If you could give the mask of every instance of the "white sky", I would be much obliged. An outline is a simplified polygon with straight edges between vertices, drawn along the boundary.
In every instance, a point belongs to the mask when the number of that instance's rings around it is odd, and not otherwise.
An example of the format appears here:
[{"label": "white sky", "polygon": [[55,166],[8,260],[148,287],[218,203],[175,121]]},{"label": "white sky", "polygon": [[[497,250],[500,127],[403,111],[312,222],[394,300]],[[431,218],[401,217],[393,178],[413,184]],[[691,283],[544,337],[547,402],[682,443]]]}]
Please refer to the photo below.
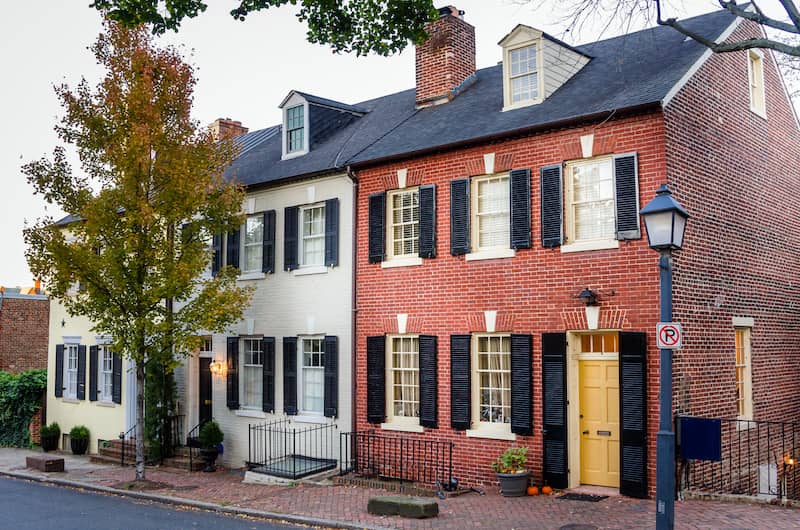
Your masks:
[{"label": "white sky", "polygon": [[[194,114],[201,123],[210,123],[219,116],[239,120],[252,130],[280,123],[278,104],[292,88],[349,104],[414,87],[414,48],[392,57],[334,55],[325,46],[309,44],[305,39],[306,26],[295,19],[291,7],[275,8],[250,15],[245,22],[234,21],[227,12],[235,5],[234,0],[209,0],[211,7],[198,18],[184,21],[179,34],[169,32],[161,41],[185,46],[191,62],[198,67]],[[88,6],[90,0],[27,0],[3,3],[0,19],[0,72],[4,73],[0,89],[0,116],[5,120],[0,128],[0,177],[4,184],[0,204],[0,286],[33,285],[25,260],[22,227],[47,213],[57,218],[63,213],[35,195],[19,169],[22,164],[50,154],[57,141],[53,128],[61,111],[51,86],[62,81],[74,86],[84,75],[93,86],[102,73],[88,48],[100,30],[100,15]],[[495,65],[502,57],[497,42],[518,23],[534,26],[574,44],[596,40],[600,29],[590,28],[578,36],[563,36],[556,24],[558,0],[534,0],[529,3],[512,0],[453,0],[453,4],[466,12],[465,19],[476,27],[477,67]],[[679,6],[674,15],[697,14],[713,10],[718,4],[711,0],[672,0]],[[603,33],[602,38],[621,32],[616,25]]]}]

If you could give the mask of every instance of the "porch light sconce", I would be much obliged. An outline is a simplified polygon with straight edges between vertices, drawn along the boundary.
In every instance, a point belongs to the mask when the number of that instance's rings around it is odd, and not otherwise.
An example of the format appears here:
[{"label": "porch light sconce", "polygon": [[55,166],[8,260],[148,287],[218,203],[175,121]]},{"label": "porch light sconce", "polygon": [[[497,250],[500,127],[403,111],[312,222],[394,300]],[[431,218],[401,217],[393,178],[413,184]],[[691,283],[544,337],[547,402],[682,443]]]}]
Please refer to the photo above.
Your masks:
[{"label": "porch light sconce", "polygon": [[587,329],[593,330],[598,329],[600,307],[598,303],[598,292],[592,290],[587,287],[576,296],[585,304],[586,321],[587,323]]},{"label": "porch light sconce", "polygon": [[209,370],[211,371],[212,375],[223,376],[225,372],[225,364],[219,361],[215,360],[209,364]]},{"label": "porch light sconce", "polygon": [[788,455],[784,456],[784,465],[788,467],[793,466],[796,464],[796,459],[791,456]]}]

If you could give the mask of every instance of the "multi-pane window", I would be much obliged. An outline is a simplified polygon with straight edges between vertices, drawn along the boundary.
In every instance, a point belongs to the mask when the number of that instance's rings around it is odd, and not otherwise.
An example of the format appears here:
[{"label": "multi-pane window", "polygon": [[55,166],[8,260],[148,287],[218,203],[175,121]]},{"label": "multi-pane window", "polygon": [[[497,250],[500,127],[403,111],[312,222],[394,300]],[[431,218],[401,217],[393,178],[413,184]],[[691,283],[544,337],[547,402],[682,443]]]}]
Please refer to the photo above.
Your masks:
[{"label": "multi-pane window", "polygon": [[392,337],[390,341],[390,362],[389,387],[390,405],[388,413],[389,419],[400,418],[418,418],[420,405],[419,374],[419,337],[404,337]]},{"label": "multi-pane window", "polygon": [[112,401],[113,397],[113,354],[107,345],[100,345],[98,348],[98,399],[101,401]]},{"label": "multi-pane window", "polygon": [[749,82],[750,102],[751,110],[761,115],[765,114],[764,74],[763,67],[763,58],[758,51],[752,50],[748,50],[748,74]]},{"label": "multi-pane window", "polygon": [[568,181],[567,190],[567,237],[570,242],[586,240],[613,239],[615,235],[615,213],[613,176],[611,158],[574,163],[567,166]]},{"label": "multi-pane window", "polygon": [[735,376],[737,408],[737,414],[740,419],[752,419],[752,400],[751,377],[751,343],[750,328],[735,328]]},{"label": "multi-pane window", "polygon": [[304,105],[299,105],[286,110],[286,152],[291,153],[304,150]]},{"label": "multi-pane window", "polygon": [[597,333],[581,335],[581,354],[616,354],[619,352],[618,339],[618,333],[614,332],[608,333]]},{"label": "multi-pane window", "polygon": [[262,404],[263,366],[263,360],[262,339],[244,339],[242,377],[243,394],[242,406],[246,408],[261,408]]},{"label": "multi-pane window", "polygon": [[406,256],[417,256],[419,252],[419,193],[418,189],[393,192],[389,194],[390,201],[389,216],[389,247],[393,257]]},{"label": "multi-pane window", "polygon": [[515,103],[539,98],[538,97],[537,49],[536,45],[531,45],[509,51],[509,55],[511,67],[510,72],[511,102]]},{"label": "multi-pane window", "polygon": [[324,402],[324,348],[323,339],[319,338],[305,338],[301,340],[302,348],[301,352],[302,360],[302,411],[322,414]]},{"label": "multi-pane window", "polygon": [[247,217],[245,226],[244,249],[244,272],[257,272],[262,270],[263,236],[263,216],[261,215]]},{"label": "multi-pane window", "polygon": [[201,347],[199,353],[202,354],[211,354],[213,351],[213,345],[211,337],[203,337]]},{"label": "multi-pane window", "polygon": [[473,384],[476,388],[475,394],[479,398],[477,410],[479,422],[498,424],[511,423],[511,398],[510,335],[485,335],[477,337],[477,344],[475,350],[475,380]]},{"label": "multi-pane window", "polygon": [[78,360],[79,344],[66,344],[65,347],[65,384],[64,397],[77,398],[78,378]]},{"label": "multi-pane window", "polygon": [[474,244],[479,250],[498,247],[509,248],[510,244],[510,225],[509,216],[510,212],[509,179],[508,175],[473,179],[473,197],[475,230],[474,231]]},{"label": "multi-pane window", "polygon": [[305,207],[301,209],[300,223],[301,225],[301,240],[300,257],[301,265],[306,266],[316,266],[323,265],[324,261],[325,239],[325,209],[324,205]]}]

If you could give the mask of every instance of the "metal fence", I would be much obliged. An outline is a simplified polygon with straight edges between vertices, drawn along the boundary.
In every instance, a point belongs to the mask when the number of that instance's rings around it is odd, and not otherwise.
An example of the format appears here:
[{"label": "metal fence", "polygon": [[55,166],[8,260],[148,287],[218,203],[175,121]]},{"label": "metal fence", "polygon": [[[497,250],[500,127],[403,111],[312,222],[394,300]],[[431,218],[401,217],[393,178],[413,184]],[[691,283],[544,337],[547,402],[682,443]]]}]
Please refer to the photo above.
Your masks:
[{"label": "metal fence", "polygon": [[387,478],[403,481],[433,484],[450,484],[452,477],[453,442],[446,442],[403,436],[394,436],[367,431],[361,432],[341,433],[340,474],[353,473],[366,477]]},{"label": "metal fence", "polygon": [[266,423],[249,425],[248,457],[247,466],[249,470],[285,478],[295,479],[336,468],[338,448],[337,426],[333,424],[318,425],[314,424],[298,424],[289,419],[284,419]]},{"label": "metal fence", "polygon": [[679,467],[679,490],[704,493],[743,495],[771,499],[783,499],[800,500],[800,473],[796,462],[800,452],[800,423],[744,420],[734,419],[717,419],[720,423],[720,461],[681,460]]}]

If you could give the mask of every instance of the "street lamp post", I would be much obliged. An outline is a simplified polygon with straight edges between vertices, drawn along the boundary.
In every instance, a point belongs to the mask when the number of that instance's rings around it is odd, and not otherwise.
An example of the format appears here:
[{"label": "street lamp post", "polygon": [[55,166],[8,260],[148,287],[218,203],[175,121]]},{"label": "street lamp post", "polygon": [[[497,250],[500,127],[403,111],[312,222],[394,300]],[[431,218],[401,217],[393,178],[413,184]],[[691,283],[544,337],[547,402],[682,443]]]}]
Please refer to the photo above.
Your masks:
[{"label": "street lamp post", "polygon": [[[681,249],[688,213],[673,197],[666,185],[662,185],[657,191],[656,196],[640,212],[645,222],[649,246],[660,253],[659,265],[660,273],[660,322],[672,322],[672,268],[671,255],[673,251]],[[657,440],[656,501],[656,530],[670,530],[674,528],[675,463],[675,436],[673,431],[672,410],[672,349],[660,349],[659,425]]]}]

